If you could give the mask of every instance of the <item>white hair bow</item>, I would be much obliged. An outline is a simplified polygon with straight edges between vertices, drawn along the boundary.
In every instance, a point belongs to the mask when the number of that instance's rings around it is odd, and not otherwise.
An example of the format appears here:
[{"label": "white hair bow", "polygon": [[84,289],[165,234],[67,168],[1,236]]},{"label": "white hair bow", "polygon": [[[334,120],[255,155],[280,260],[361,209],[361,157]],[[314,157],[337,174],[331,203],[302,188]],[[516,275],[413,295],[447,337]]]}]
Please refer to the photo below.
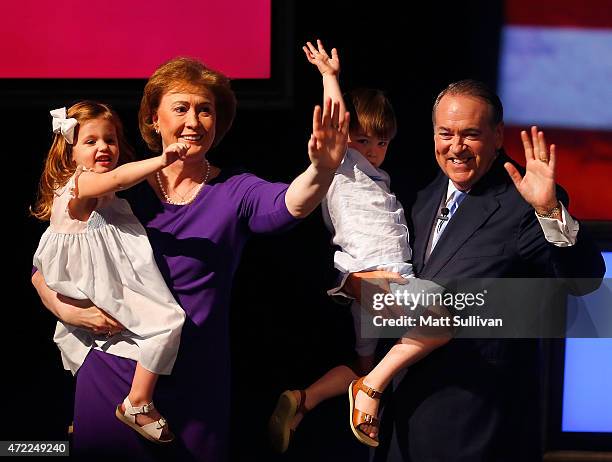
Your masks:
[{"label": "white hair bow", "polygon": [[73,144],[74,131],[76,126],[78,123],[75,118],[66,118],[66,108],[64,107],[49,111],[53,118],[52,121],[53,133],[57,134],[61,133],[65,139],[69,144]]}]

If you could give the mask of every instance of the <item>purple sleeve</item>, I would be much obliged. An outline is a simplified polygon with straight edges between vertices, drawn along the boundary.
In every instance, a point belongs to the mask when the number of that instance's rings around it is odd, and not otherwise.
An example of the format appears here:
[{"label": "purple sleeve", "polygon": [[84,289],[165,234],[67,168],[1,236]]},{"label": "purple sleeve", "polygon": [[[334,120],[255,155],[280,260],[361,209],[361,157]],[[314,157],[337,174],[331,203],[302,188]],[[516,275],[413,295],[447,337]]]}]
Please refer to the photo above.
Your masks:
[{"label": "purple sleeve", "polygon": [[244,190],[244,194],[241,201],[239,213],[241,218],[245,219],[248,224],[249,229],[254,233],[272,233],[284,231],[289,229],[299,222],[300,220],[292,216],[287,209],[285,202],[285,194],[289,185],[282,183],[271,183],[261,179],[253,175],[245,175],[244,180],[241,185]]}]

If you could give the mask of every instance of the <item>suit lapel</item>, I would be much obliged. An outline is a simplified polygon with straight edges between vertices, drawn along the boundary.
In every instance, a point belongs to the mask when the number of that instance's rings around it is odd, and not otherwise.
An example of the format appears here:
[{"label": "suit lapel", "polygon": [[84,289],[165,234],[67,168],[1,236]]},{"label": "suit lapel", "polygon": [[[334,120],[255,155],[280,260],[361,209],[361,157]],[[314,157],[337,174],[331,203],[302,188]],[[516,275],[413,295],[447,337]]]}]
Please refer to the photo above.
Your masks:
[{"label": "suit lapel", "polygon": [[[412,216],[414,225],[419,227],[415,229],[414,248],[414,264],[417,269],[423,268],[429,238],[437,216],[439,207],[446,193],[448,186],[448,179],[444,174],[439,174],[430,186],[423,190],[424,202],[416,201]],[[420,202],[420,206],[417,206]]]},{"label": "suit lapel", "polygon": [[436,276],[461,247],[488,218],[498,209],[499,203],[495,197],[487,196],[474,196],[468,195],[463,201],[449,222],[444,231],[426,264],[423,271],[427,276],[432,277]]}]

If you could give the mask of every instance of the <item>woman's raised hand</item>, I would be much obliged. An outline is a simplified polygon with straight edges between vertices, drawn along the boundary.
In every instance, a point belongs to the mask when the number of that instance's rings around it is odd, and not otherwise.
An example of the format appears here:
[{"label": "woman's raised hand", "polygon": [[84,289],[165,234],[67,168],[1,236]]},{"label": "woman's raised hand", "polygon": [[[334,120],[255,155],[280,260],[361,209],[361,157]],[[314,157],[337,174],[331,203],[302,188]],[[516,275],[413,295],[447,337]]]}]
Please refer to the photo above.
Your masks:
[{"label": "woman's raised hand", "polygon": [[342,161],[347,148],[348,132],[350,117],[348,111],[340,116],[340,103],[336,102],[332,105],[331,98],[325,100],[323,111],[319,105],[315,107],[313,115],[313,130],[308,145],[308,152],[310,160],[313,166],[318,169],[336,170]]}]

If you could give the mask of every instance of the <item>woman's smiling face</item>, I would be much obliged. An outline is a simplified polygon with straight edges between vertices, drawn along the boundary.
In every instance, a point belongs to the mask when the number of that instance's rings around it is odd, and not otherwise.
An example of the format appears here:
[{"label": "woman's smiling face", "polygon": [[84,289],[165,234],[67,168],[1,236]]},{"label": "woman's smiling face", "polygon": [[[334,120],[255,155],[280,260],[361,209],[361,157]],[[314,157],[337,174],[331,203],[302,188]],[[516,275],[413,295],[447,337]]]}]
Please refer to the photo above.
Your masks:
[{"label": "woman's smiling face", "polygon": [[171,90],[163,95],[156,113],[153,117],[154,125],[161,135],[163,149],[173,143],[180,142],[189,145],[188,156],[194,156],[205,155],[213,144],[215,136],[215,128],[216,118],[214,95],[206,89],[196,91],[185,89]]}]

